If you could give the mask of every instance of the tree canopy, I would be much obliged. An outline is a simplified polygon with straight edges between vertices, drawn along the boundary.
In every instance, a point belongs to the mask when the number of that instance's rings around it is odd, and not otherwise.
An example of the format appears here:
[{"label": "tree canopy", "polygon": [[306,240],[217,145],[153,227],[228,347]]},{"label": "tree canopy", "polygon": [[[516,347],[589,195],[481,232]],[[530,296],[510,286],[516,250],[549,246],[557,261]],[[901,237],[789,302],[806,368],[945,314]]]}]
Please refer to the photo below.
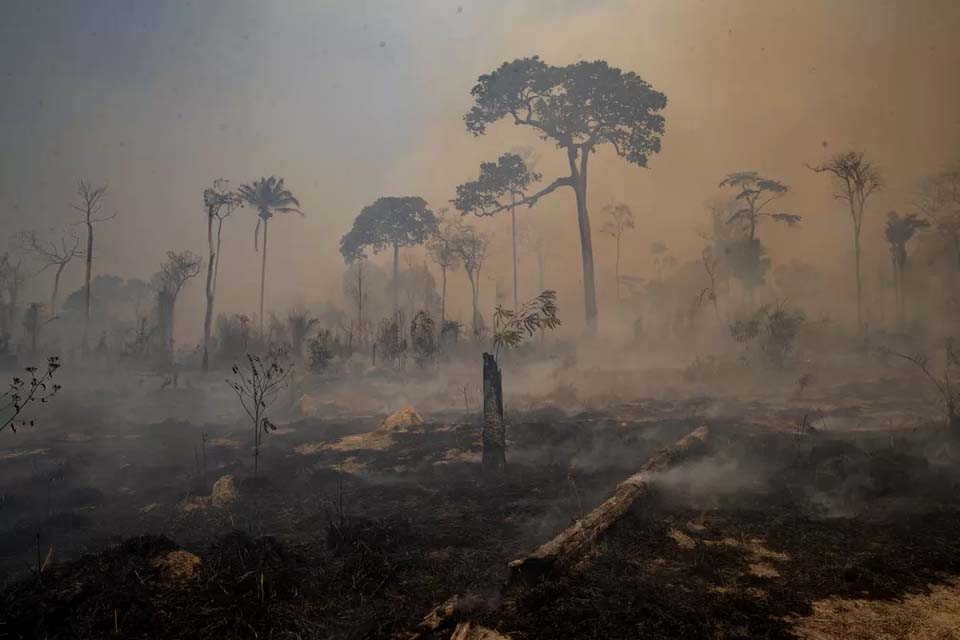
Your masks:
[{"label": "tree canopy", "polygon": [[[292,212],[304,215],[300,208],[300,203],[284,185],[284,179],[271,176],[267,178],[262,177],[249,184],[241,185],[238,189],[238,194],[242,201],[257,209],[258,215],[257,225],[255,229],[255,249],[257,245],[257,236],[262,221],[264,224],[278,212]],[[205,204],[208,196],[205,192]]]},{"label": "tree canopy", "polygon": [[[456,187],[457,196],[453,201],[454,206],[463,213],[472,213],[479,216],[491,215],[502,210],[518,199],[522,199],[529,186],[542,178],[539,174],[530,170],[521,156],[515,153],[505,153],[495,162],[481,162],[479,176],[477,180],[467,182]],[[511,202],[502,202],[500,198],[509,194],[512,198]]]},{"label": "tree canopy", "polygon": [[796,225],[802,218],[798,215],[780,212],[769,212],[764,209],[774,201],[785,195],[789,190],[787,186],[777,180],[766,178],[753,171],[739,171],[727,175],[718,187],[727,187],[736,190],[735,200],[740,206],[728,219],[729,223],[740,221],[750,230],[750,240],[754,239],[757,226],[761,217],[768,217],[776,221],[786,223],[790,226]]},{"label": "tree canopy", "polygon": [[885,236],[895,257],[899,257],[901,254],[905,257],[907,243],[912,239],[918,230],[929,227],[931,223],[914,213],[902,215],[892,210],[888,215],[885,230]]},{"label": "tree canopy", "polygon": [[664,119],[659,113],[666,105],[666,97],[633,72],[626,72],[608,65],[606,61],[581,62],[561,67],[548,66],[537,56],[505,63],[492,73],[481,76],[471,92],[476,103],[465,117],[466,127],[477,136],[485,133],[486,126],[508,116],[517,124],[537,128],[544,139],[553,139],[560,147],[589,151],[604,143],[611,143],[620,156],[634,164],[645,167],[650,154],[660,151],[660,136],[664,130]]},{"label": "tree canopy", "polygon": [[154,275],[152,283],[154,287],[159,293],[168,295],[175,299],[187,280],[196,276],[199,272],[203,259],[187,250],[179,252],[169,250],[166,254],[167,260],[161,264],[160,270]]},{"label": "tree canopy", "polygon": [[366,249],[370,249],[377,253],[389,247],[414,246],[424,243],[437,229],[437,218],[427,206],[425,200],[419,197],[381,197],[372,204],[363,208],[355,220],[352,229],[340,239],[340,250],[346,262],[351,262],[359,258],[367,257]]}]

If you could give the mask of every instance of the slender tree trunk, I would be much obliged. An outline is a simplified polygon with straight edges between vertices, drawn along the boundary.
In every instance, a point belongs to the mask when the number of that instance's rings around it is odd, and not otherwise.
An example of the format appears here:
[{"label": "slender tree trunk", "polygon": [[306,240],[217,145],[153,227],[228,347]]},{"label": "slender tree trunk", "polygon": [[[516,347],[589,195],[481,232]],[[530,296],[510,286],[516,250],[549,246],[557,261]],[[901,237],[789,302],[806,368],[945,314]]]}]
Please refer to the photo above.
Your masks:
[{"label": "slender tree trunk", "polygon": [[862,336],[864,329],[862,307],[862,290],[861,267],[861,255],[860,232],[859,225],[855,224],[854,239],[855,271],[856,285],[857,321],[858,333]]},{"label": "slender tree trunk", "polygon": [[213,232],[213,205],[208,208],[208,261],[206,277],[206,305],[203,328],[203,342],[202,371],[209,371],[209,348],[211,329],[214,298],[213,285],[214,269],[214,265],[217,255],[214,249]]},{"label": "slender tree trunk", "polygon": [[54,277],[53,288],[51,296],[50,311],[50,316],[52,317],[56,315],[60,279],[67,263],[60,263],[55,273]]},{"label": "slender tree trunk", "polygon": [[260,336],[262,341],[264,338],[264,301],[265,281],[267,254],[267,232],[268,220],[264,218],[263,225],[263,237],[261,279],[259,310]]},{"label": "slender tree trunk", "polygon": [[482,442],[482,470],[485,477],[501,475],[505,468],[506,439],[503,412],[502,380],[501,371],[493,355],[489,353],[483,353],[483,421],[481,438]]},{"label": "slender tree trunk", "polygon": [[905,300],[904,277],[905,265],[901,263],[899,266],[898,275],[898,287],[899,297],[898,302],[899,306],[898,311],[898,320],[901,327],[905,325]]},{"label": "slender tree trunk", "polygon": [[518,269],[517,246],[516,219],[515,213],[516,199],[516,195],[511,192],[511,207],[512,245],[513,273],[513,296],[514,310],[519,309],[518,294]]},{"label": "slender tree trunk", "polygon": [[447,283],[447,267],[441,267],[442,277],[442,285],[441,308],[441,330],[445,321],[445,306]]},{"label": "slender tree trunk", "polygon": [[81,353],[85,357],[89,351],[89,333],[91,302],[91,282],[94,240],[93,226],[90,220],[90,215],[88,211],[86,224],[88,233],[87,244],[85,276],[84,320],[82,336]]},{"label": "slender tree trunk", "polygon": [[478,318],[479,314],[478,309],[478,288],[472,271],[465,269],[471,286],[472,314],[472,330],[475,337],[478,335],[479,328]]},{"label": "slender tree trunk", "polygon": [[393,309],[395,313],[399,308],[399,281],[398,277],[399,271],[399,244],[394,242],[393,251]]},{"label": "slender tree trunk", "polygon": [[363,261],[359,259],[358,264],[358,339],[360,344],[363,344],[364,339],[363,336]]},{"label": "slender tree trunk", "polygon": [[618,307],[621,300],[620,289],[620,283],[619,268],[621,251],[620,250],[620,243],[621,235],[619,231],[616,236],[616,246],[615,269],[615,285],[616,299]]},{"label": "slender tree trunk", "polygon": [[[582,149],[581,154],[580,171],[575,174],[575,189],[581,249],[584,289],[585,314],[588,333],[592,335],[596,333],[598,315],[595,284],[594,265],[591,230],[587,206],[587,165],[588,151]],[[575,151],[571,159],[571,165],[575,167]]]}]

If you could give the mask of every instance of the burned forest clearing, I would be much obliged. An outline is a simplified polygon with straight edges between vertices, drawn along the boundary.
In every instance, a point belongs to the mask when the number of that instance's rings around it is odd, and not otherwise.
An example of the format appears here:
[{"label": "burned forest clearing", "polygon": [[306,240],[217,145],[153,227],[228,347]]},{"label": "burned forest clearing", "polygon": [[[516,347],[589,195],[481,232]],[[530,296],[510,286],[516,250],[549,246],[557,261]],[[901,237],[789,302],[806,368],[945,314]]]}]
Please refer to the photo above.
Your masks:
[{"label": "burned forest clearing", "polygon": [[960,640],[960,83],[960,0],[606,0],[600,1],[244,0],[5,0],[0,33],[0,450],[0,640]]},{"label": "burned forest clearing", "polygon": [[[855,390],[836,386],[784,387],[780,393],[693,394],[678,372],[671,384],[663,372],[644,384],[653,395],[631,400],[569,392],[560,398],[509,395],[508,470],[493,484],[480,473],[480,420],[475,399],[470,414],[453,386],[444,394],[426,395],[440,380],[370,379],[377,397],[416,398],[388,415],[371,397],[363,414],[338,403],[338,382],[299,382],[298,397],[284,398],[282,427],[270,434],[257,475],[250,468],[249,435],[237,416],[192,420],[221,389],[186,379],[187,388],[146,390],[147,382],[128,381],[107,392],[68,393],[43,411],[43,429],[21,430],[14,445],[0,450],[7,474],[1,556],[7,583],[1,610],[6,637],[198,637],[326,637],[467,638],[490,632],[517,638],[596,637],[874,637],[877,623],[892,637],[945,638],[960,624],[958,541],[957,442],[931,410],[929,392],[912,377],[869,380]],[[625,481],[694,432],[699,446],[642,474],[643,491],[566,557],[523,572],[515,565],[593,514]],[[153,402],[177,410],[152,424],[133,425],[127,411]],[[350,407],[363,405],[348,389]]]}]

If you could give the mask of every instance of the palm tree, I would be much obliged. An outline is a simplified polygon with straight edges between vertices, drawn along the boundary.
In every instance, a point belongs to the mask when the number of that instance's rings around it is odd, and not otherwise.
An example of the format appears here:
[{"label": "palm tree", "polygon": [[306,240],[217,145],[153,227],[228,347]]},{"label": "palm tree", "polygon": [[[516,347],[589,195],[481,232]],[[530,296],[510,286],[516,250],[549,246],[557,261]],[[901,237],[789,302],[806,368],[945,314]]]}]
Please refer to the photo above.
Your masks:
[{"label": "palm tree", "polygon": [[258,219],[255,231],[255,250],[258,249],[258,237],[261,225],[263,229],[263,247],[259,312],[260,333],[263,337],[264,313],[264,296],[267,250],[267,229],[269,220],[278,212],[293,212],[304,215],[299,208],[300,204],[290,191],[284,187],[284,180],[275,176],[267,178],[261,178],[248,185],[241,185],[238,190],[240,197],[257,210]]}]

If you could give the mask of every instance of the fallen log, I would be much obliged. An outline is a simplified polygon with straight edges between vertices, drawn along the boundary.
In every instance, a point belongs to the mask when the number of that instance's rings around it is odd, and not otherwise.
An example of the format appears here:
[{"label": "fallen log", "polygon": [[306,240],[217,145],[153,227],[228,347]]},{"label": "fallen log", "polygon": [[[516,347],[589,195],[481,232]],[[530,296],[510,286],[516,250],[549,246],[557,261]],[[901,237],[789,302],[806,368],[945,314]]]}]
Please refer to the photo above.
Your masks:
[{"label": "fallen log", "polygon": [[573,565],[596,541],[604,533],[640,499],[648,494],[650,490],[648,482],[652,475],[705,451],[709,428],[701,426],[668,447],[657,452],[634,474],[618,485],[613,494],[595,509],[527,556],[510,562],[508,585],[528,583],[558,568]]}]

